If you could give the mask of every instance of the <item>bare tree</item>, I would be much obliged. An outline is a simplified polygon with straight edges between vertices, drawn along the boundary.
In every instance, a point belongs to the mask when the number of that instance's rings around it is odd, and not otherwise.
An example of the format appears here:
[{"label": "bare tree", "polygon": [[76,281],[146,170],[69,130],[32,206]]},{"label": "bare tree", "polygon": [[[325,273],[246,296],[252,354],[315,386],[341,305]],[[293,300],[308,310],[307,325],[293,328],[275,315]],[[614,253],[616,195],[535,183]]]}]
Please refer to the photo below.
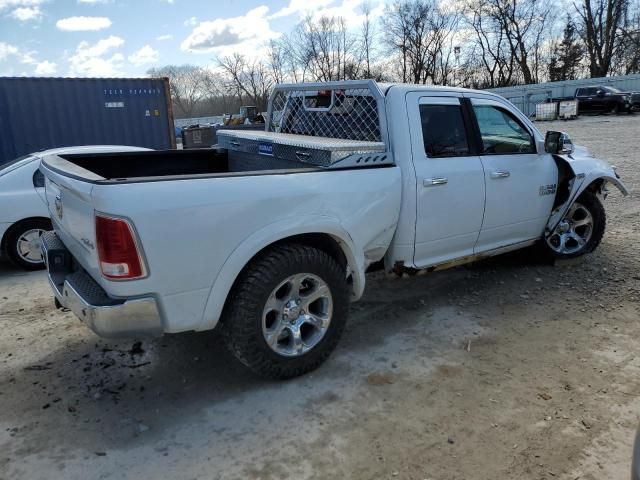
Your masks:
[{"label": "bare tree", "polygon": [[514,76],[515,60],[507,51],[504,32],[496,23],[494,18],[489,16],[487,11],[489,7],[487,3],[481,0],[471,0],[466,7],[466,15],[467,21],[475,33],[475,47],[471,52],[470,59],[478,58],[467,63],[467,68],[473,68],[480,63],[480,77],[471,82],[476,86],[485,86],[491,88],[510,85]]},{"label": "bare tree", "polygon": [[640,1],[637,1],[632,12],[629,12],[628,20],[623,30],[623,47],[620,51],[618,62],[619,64],[618,72],[626,75],[636,73],[640,73]]},{"label": "bare tree", "polygon": [[168,77],[169,81],[171,96],[174,103],[177,117],[190,117],[194,116],[194,111],[198,103],[202,98],[204,94],[203,89],[203,71],[201,67],[186,64],[180,66],[174,65],[170,65],[157,69],[151,69],[146,73],[152,77]]},{"label": "bare tree", "polygon": [[308,74],[312,80],[321,81],[341,80],[359,77],[361,70],[361,56],[357,54],[357,43],[352,33],[349,32],[345,20],[341,17],[330,17],[324,16],[318,19],[309,16],[297,27],[292,38],[292,49],[296,50],[300,68],[303,69],[303,78]]},{"label": "bare tree", "polygon": [[366,78],[372,78],[372,56],[374,52],[376,36],[375,27],[371,17],[371,8],[370,3],[366,2],[363,6],[363,11],[364,19],[361,28],[361,50],[363,55],[364,65],[364,69],[363,76]]},{"label": "bare tree", "polygon": [[[400,79],[404,82],[423,84],[429,81],[433,83],[446,83],[448,74],[451,56],[451,39],[458,20],[457,16],[440,8],[436,0],[413,0],[408,2],[397,1],[387,7],[383,21],[386,43],[388,52],[397,57],[400,70]],[[447,75],[443,75],[443,70]]]},{"label": "bare tree", "polygon": [[245,56],[236,53],[230,56],[222,57],[217,59],[217,64],[228,77],[230,86],[241,101],[246,99],[262,110],[266,109],[269,94],[273,85],[273,77],[268,67],[264,62],[256,61],[248,62]]},{"label": "bare tree", "polygon": [[624,45],[624,32],[629,6],[629,0],[583,0],[582,4],[574,6],[580,17],[580,29],[589,58],[589,70],[591,78],[607,76],[610,72],[615,58],[620,52]]}]

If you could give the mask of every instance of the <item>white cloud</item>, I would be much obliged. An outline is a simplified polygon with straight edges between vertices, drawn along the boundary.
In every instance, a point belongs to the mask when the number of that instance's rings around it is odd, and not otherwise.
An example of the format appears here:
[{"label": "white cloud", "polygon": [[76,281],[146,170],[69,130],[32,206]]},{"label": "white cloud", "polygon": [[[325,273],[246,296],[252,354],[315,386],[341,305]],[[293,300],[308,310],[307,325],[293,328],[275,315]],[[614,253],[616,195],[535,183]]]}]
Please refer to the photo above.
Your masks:
[{"label": "white cloud", "polygon": [[79,4],[103,4],[112,3],[113,0],[77,0]]},{"label": "white cloud", "polygon": [[69,58],[69,76],[95,76],[100,77],[117,76],[122,74],[121,69],[125,59],[121,53],[111,53],[116,49],[122,46],[125,42],[121,37],[113,36],[103,39],[92,45],[85,41],[81,42],[76,49],[75,53]]},{"label": "white cloud", "polygon": [[271,30],[267,17],[268,7],[261,6],[247,12],[244,16],[200,22],[186,39],[181,44],[182,51],[201,52],[218,51],[222,48],[232,46],[241,46],[249,42],[253,44],[255,50],[257,45],[270,39],[277,38],[279,34]]},{"label": "white cloud", "polygon": [[[348,28],[359,28],[365,20],[365,16],[362,11],[366,0],[343,0],[341,4],[319,9],[309,15],[316,21],[323,17],[328,17],[343,18]],[[385,6],[384,1],[380,1],[376,4],[370,4],[370,19],[372,20],[383,15]]]},{"label": "white cloud", "polygon": [[6,59],[8,56],[13,55],[17,55],[19,50],[18,48],[10,44],[3,42],[0,41],[0,61]]},{"label": "white cloud", "polygon": [[68,31],[96,31],[108,28],[112,25],[111,20],[107,17],[73,16],[75,17],[70,17],[61,19],[56,22],[56,26],[59,30]]},{"label": "white cloud", "polygon": [[385,0],[379,0],[371,2],[367,2],[367,0],[344,0],[340,3],[336,3],[336,0],[290,0],[289,5],[276,12],[267,18],[274,19],[294,15],[298,15],[300,19],[309,16],[315,21],[319,20],[322,17],[340,17],[344,19],[349,28],[359,28],[364,20],[363,8],[365,3],[369,3],[370,10],[369,14],[371,19],[377,18],[383,15],[385,6]]},{"label": "white cloud", "polygon": [[140,66],[142,65],[156,63],[159,58],[159,52],[151,47],[150,45],[146,45],[141,48],[132,54],[128,56],[128,61],[132,64],[136,66]]},{"label": "white cloud", "polygon": [[13,10],[10,15],[17,20],[24,22],[31,20],[36,20],[42,16],[42,12],[39,6],[34,6],[32,7],[20,7]]},{"label": "white cloud", "polygon": [[37,64],[36,56],[38,52],[33,50],[28,51],[20,48],[16,46],[0,41],[0,61],[7,59],[10,56],[14,57],[16,60],[23,64]]},{"label": "white cloud", "polygon": [[335,1],[333,0],[290,0],[289,5],[272,14],[269,18],[272,19],[284,17],[296,14],[303,16],[311,14],[319,9],[327,7]]},{"label": "white cloud", "polygon": [[20,62],[24,64],[35,64],[37,63],[36,56],[38,52],[34,51],[24,51],[20,53]]},{"label": "white cloud", "polygon": [[166,34],[158,36],[156,38],[157,41],[164,41],[173,39],[173,35],[171,34]]},{"label": "white cloud", "polygon": [[46,60],[37,64],[34,73],[37,75],[54,75],[57,70],[57,64]]},{"label": "white cloud", "polygon": [[193,16],[184,21],[183,24],[186,27],[192,27],[196,25],[197,25],[198,22],[197,17]]},{"label": "white cloud", "polygon": [[13,8],[22,7],[38,6],[45,2],[43,0],[0,0],[0,12]]}]

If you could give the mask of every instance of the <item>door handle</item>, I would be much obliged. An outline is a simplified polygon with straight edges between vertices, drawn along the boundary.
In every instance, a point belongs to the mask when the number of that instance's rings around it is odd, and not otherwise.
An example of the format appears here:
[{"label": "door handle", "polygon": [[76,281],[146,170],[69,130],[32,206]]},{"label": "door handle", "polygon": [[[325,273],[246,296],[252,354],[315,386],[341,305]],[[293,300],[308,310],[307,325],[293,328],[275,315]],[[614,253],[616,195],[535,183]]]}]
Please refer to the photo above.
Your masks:
[{"label": "door handle", "polygon": [[436,186],[440,185],[444,185],[448,183],[448,179],[444,177],[434,177],[432,178],[428,178],[423,180],[423,186],[426,187]]},{"label": "door handle", "polygon": [[508,171],[495,171],[497,172],[493,172],[490,174],[492,179],[495,179],[506,178],[510,176],[510,172]]}]

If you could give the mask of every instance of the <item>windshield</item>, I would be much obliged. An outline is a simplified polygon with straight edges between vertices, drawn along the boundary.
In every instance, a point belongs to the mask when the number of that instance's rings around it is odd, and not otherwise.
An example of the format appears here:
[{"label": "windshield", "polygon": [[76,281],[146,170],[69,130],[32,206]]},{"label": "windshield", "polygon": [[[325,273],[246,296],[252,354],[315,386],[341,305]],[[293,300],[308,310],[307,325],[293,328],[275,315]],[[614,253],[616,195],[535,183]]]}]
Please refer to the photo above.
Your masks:
[{"label": "windshield", "polygon": [[32,159],[31,155],[24,155],[13,160],[0,166],[0,174],[4,173],[7,170],[11,167],[15,166],[21,162],[26,163],[28,163],[27,159]]},{"label": "windshield", "polygon": [[622,91],[616,88],[612,87],[604,87],[604,90],[610,93],[623,93]]}]

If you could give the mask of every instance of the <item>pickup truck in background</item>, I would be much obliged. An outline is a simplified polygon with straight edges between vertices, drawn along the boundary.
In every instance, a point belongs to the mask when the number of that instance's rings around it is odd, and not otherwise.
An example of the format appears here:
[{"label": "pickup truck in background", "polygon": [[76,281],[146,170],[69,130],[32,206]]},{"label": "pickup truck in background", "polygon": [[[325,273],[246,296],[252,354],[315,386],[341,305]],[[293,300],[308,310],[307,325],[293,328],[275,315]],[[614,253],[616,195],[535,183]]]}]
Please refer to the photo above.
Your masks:
[{"label": "pickup truck in background", "polygon": [[631,113],[635,110],[640,108],[640,92],[629,93],[610,86],[594,86],[592,87],[584,87],[576,89],[575,97],[578,101],[578,105],[579,113]]},{"label": "pickup truck in background", "polygon": [[605,212],[602,205],[609,183],[628,193],[609,163],[595,158],[584,148],[574,147],[565,133],[548,132],[545,138],[508,100],[491,93],[446,87],[377,84],[371,80],[277,86],[272,94],[264,132],[219,131],[220,149],[46,156],[42,162],[47,199],[55,231],[43,235],[43,248],[56,303],[69,308],[100,336],[114,337],[210,330],[219,325],[233,354],[260,375],[282,379],[304,374],[320,365],[336,346],[347,321],[349,302],[360,299],[365,287],[365,273],[377,267],[400,274],[420,269],[437,270],[537,244],[556,258],[572,258],[595,250],[605,231]]}]

